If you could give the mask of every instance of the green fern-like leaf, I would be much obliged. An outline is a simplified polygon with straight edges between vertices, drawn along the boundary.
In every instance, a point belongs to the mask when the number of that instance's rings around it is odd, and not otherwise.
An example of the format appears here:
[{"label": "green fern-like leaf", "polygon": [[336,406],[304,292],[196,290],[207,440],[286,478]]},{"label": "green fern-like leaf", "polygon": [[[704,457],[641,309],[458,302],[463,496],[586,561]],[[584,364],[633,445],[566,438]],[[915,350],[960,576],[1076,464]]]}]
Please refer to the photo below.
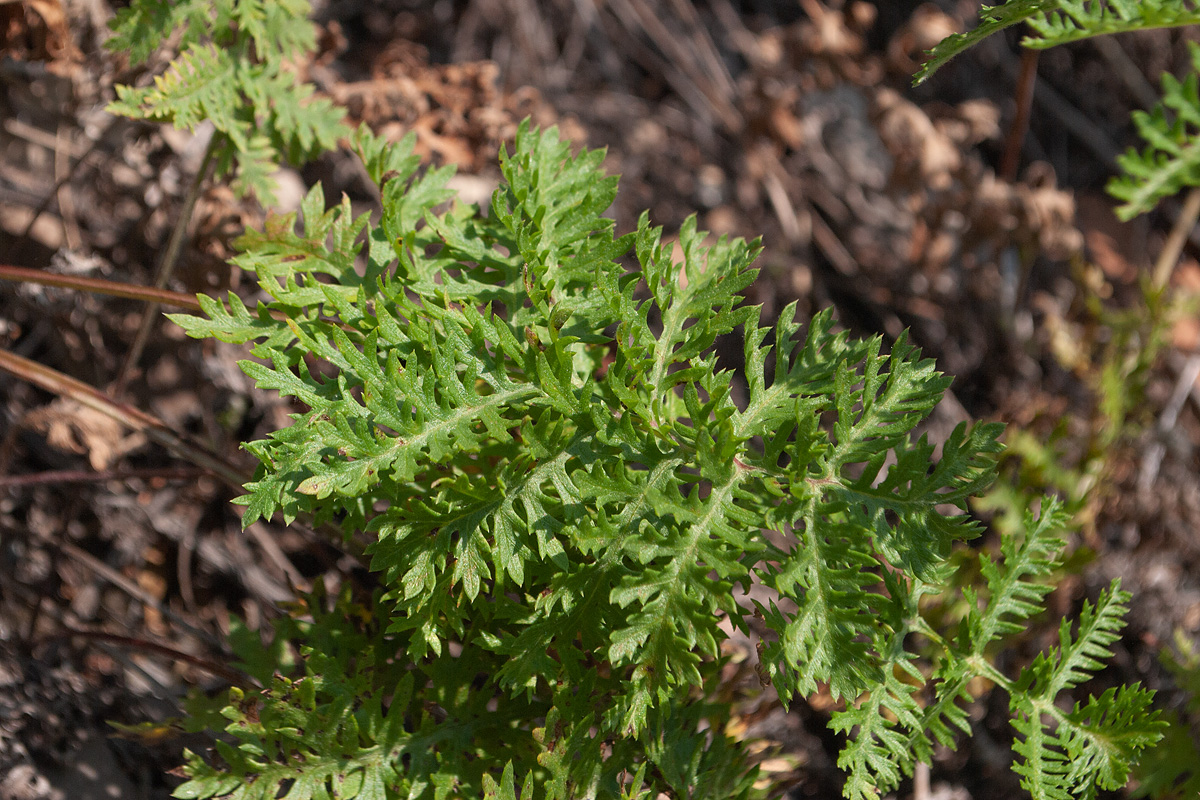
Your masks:
[{"label": "green fern-like leaf", "polygon": [[1022,43],[1029,47],[1043,49],[1095,36],[1161,28],[1178,27],[1200,23],[1200,7],[1192,0],[1060,0],[1057,8],[1042,15],[1034,15],[1027,21],[1034,33]]},{"label": "green fern-like leaf", "polygon": [[1035,49],[1043,49],[1096,36],[1159,28],[1178,27],[1200,23],[1200,7],[1192,0],[1010,0],[997,7],[981,7],[979,24],[970,32],[951,35],[929,51],[929,57],[915,76],[914,82],[918,84],[926,80],[950,59],[991,35],[1020,22],[1028,23],[1031,33],[1022,39],[1023,46]]},{"label": "green fern-like leaf", "polygon": [[1136,686],[1111,690],[1066,714],[1054,703],[1059,694],[1087,680],[1111,654],[1110,645],[1117,640],[1130,594],[1120,591],[1118,580],[1093,605],[1085,603],[1074,635],[1070,620],[1064,620],[1059,631],[1059,647],[1055,652],[1039,656],[1015,686],[1012,701],[1015,727],[1020,737],[1013,747],[1021,758],[1013,768],[1022,776],[1022,785],[1037,799],[1057,800],[1078,793],[1085,797],[1094,797],[1096,789],[1119,789],[1127,779],[1130,762],[1140,750],[1160,738],[1163,723],[1150,713],[1151,693]]},{"label": "green fern-like leaf", "polygon": [[118,100],[109,107],[112,112],[132,117],[171,122],[179,127],[194,130],[201,122],[210,121],[217,129],[230,138],[237,149],[246,149],[251,126],[237,115],[240,104],[237,86],[237,63],[230,54],[211,44],[204,45],[194,44],[183,50],[164,75],[156,77],[153,86],[139,89],[121,85],[116,86]]},{"label": "green fern-like leaf", "polygon": [[[1132,149],[1117,159],[1125,174],[1109,182],[1108,192],[1125,203],[1116,210],[1119,217],[1126,220],[1150,210],[1162,199],[1173,196],[1185,188],[1200,186],[1200,145],[1197,138],[1200,133],[1200,79],[1195,71],[1181,81],[1166,73],[1162,76],[1163,100],[1151,113],[1135,111],[1132,118],[1147,146],[1141,154]],[[1200,71],[1200,46],[1188,43],[1194,70]]]},{"label": "green fern-like leaf", "polygon": [[316,42],[313,27],[306,21],[311,9],[308,0],[141,0],[132,0],[128,5],[117,10],[109,25],[113,33],[106,45],[111,51],[126,53],[134,66],[140,65],[167,40],[178,36],[180,49],[208,39],[219,46],[236,46],[242,43],[253,43],[257,62],[278,66],[284,61],[312,50]]},{"label": "green fern-like leaf", "polygon": [[[471,682],[471,664],[444,665],[435,672],[415,671],[389,657],[397,643],[376,625],[354,631],[346,617],[369,617],[376,608],[357,604],[345,593],[332,604],[319,594],[307,598],[308,622],[295,615],[277,622],[277,635],[300,646],[301,675],[292,679],[275,673],[262,693],[248,694],[239,689],[229,689],[223,714],[232,744],[218,739],[214,762],[188,752],[185,768],[189,779],[173,795],[179,798],[248,797],[331,798],[390,798],[420,795],[433,787],[435,796],[446,797],[449,790],[468,791],[478,796],[488,790],[488,764],[478,763],[478,740],[488,739],[493,757],[511,759],[537,748],[530,734],[515,739],[509,730],[511,705],[500,716],[488,712],[486,698],[462,690]],[[442,725],[428,713],[424,702],[436,703],[453,721]],[[208,698],[195,697],[190,705],[204,707]],[[542,708],[526,707],[524,714],[545,713]]]},{"label": "green fern-like leaf", "polygon": [[[1122,687],[1064,713],[1055,699],[1087,679],[1111,653],[1107,648],[1116,637],[1128,596],[1114,588],[1081,613],[1078,634],[1072,634],[1070,622],[1064,619],[1058,651],[1044,654],[1015,681],[998,671],[987,657],[987,646],[1001,636],[1022,632],[1029,617],[1042,609],[1041,599],[1050,589],[1044,581],[1058,565],[1062,543],[1057,534],[1068,518],[1060,502],[1044,498],[1040,515],[1026,514],[1023,535],[1005,540],[999,560],[980,556],[989,597],[967,592],[968,615],[952,637],[944,638],[920,617],[920,596],[938,591],[934,585],[888,581],[890,604],[881,608],[889,625],[875,646],[884,663],[883,677],[846,710],[834,713],[833,728],[855,734],[839,758],[839,765],[848,771],[847,797],[865,800],[896,788],[915,760],[929,761],[935,742],[952,747],[958,736],[972,730],[963,703],[971,700],[969,685],[974,678],[986,678],[1009,692],[1020,740],[1015,747],[1024,759],[1014,767],[1035,798],[1091,797],[1097,789],[1123,786],[1138,755],[1161,736],[1163,724],[1149,706],[1152,694],[1138,687]],[[932,676],[921,670],[915,655],[905,651],[902,642],[909,633],[923,634],[944,648],[942,660]],[[932,692],[932,703],[917,702],[922,685]]]},{"label": "green fern-like leaf", "polygon": [[[1009,0],[998,6],[981,6],[979,23],[971,31],[950,35],[928,52],[928,57],[914,76],[914,86],[924,82],[951,59],[988,37],[1014,25],[1056,12],[1066,4],[1066,0]],[[1101,0],[1090,0],[1097,6],[1101,6]],[[1078,5],[1085,5],[1089,0],[1084,0]]]},{"label": "green fern-like leaf", "polygon": [[[1192,0],[1011,0],[999,6],[981,8],[979,24],[970,32],[951,35],[933,48],[914,81],[920,84],[953,57],[996,32],[1024,21],[1032,32],[1021,41],[1025,47],[1042,49],[1099,35],[1200,24],[1200,6]],[[1200,186],[1200,157],[1196,142],[1200,129],[1200,93],[1196,76],[1200,69],[1200,46],[1189,42],[1193,71],[1181,81],[1168,74],[1162,75],[1163,99],[1152,112],[1133,111],[1133,121],[1146,146],[1142,152],[1131,149],[1117,160],[1124,174],[1109,181],[1108,192],[1123,203],[1116,212],[1123,221],[1151,210],[1160,201],[1190,187]]]},{"label": "green fern-like leaf", "polygon": [[117,84],[117,99],[108,110],[133,118],[161,121],[192,130],[207,120],[216,130],[212,148],[218,176],[234,175],[234,188],[242,194],[254,194],[266,204],[273,202],[274,181],[271,177],[281,159],[299,163],[335,146],[348,132],[342,121],[344,114],[325,98],[313,99],[313,86],[299,82],[288,62],[315,47],[315,30],[306,17],[310,10],[307,0],[232,0],[168,2],[161,0],[135,0],[112,20],[114,35],[107,44],[110,49],[128,52],[133,63],[140,64],[169,38],[178,35],[181,49],[164,74],[155,78],[153,86],[138,88]]},{"label": "green fern-like leaf", "polygon": [[1187,636],[1180,630],[1176,630],[1174,647],[1160,652],[1160,660],[1174,678],[1177,686],[1186,693],[1187,705],[1185,709],[1166,711],[1163,740],[1148,751],[1136,766],[1137,788],[1133,796],[1166,799],[1185,798],[1200,794],[1200,741],[1193,734],[1196,713],[1200,710],[1200,654]]},{"label": "green fern-like leaf", "polygon": [[848,772],[844,793],[848,800],[876,800],[882,791],[894,789],[905,775],[911,774],[915,758],[929,758],[928,753],[915,748],[907,731],[920,729],[920,706],[914,694],[923,678],[907,661],[899,663],[900,670],[886,670],[882,679],[856,706],[838,713],[831,725],[835,730],[855,734],[839,756],[838,767]]},{"label": "green fern-like leaf", "polygon": [[211,0],[134,0],[126,6],[117,10],[109,25],[114,34],[105,44],[109,50],[128,54],[132,66],[140,65],[169,38],[179,31],[182,38],[179,45],[181,49],[198,42],[210,25],[218,27],[229,21],[229,2],[215,2]]},{"label": "green fern-like leaf", "polygon": [[968,620],[969,651],[972,657],[983,657],[988,646],[1001,635],[1017,633],[1024,629],[1023,623],[1043,608],[1042,600],[1052,587],[1034,580],[1046,580],[1055,568],[1064,543],[1059,534],[1068,524],[1069,518],[1060,500],[1048,500],[1038,516],[1027,510],[1024,521],[1024,536],[1007,537],[1002,544],[1002,562],[998,563],[984,554],[981,558],[981,570],[989,593],[988,604],[982,610],[975,601],[970,604]]},{"label": "green fern-like leaf", "polygon": [[[267,300],[252,311],[238,299],[203,301],[206,318],[173,316],[190,334],[254,344],[242,367],[257,384],[298,402],[292,425],[247,447],[262,463],[244,498],[245,519],[306,514],[372,540],[366,550],[380,589],[364,613],[345,608],[277,631],[305,653],[303,673],[272,681],[257,702],[276,727],[260,725],[239,702],[227,707],[237,745],[215,761],[190,760],[188,791],[234,796],[251,785],[301,796],[423,796],[515,796],[518,787],[554,798],[639,796],[642,792],[717,798],[753,796],[754,778],[741,751],[724,736],[730,705],[717,701],[730,626],[748,632],[754,616],[768,627],[760,671],[786,701],[826,686],[846,703],[833,725],[853,735],[840,762],[849,772],[848,797],[876,797],[968,727],[962,704],[976,675],[1017,689],[987,661],[987,648],[1038,610],[1064,517],[1049,499],[1024,536],[980,567],[988,585],[955,635],[925,622],[921,599],[946,589],[952,545],[978,534],[966,502],[992,478],[1000,430],[995,424],[958,427],[935,458],[933,444],[912,434],[949,383],[906,339],[851,341],[822,313],[803,331],[793,304],[769,330],[740,296],[753,278],[757,244],[707,236],[689,219],[674,251],[644,215],[632,234],[616,237],[606,213],[617,185],[600,171],[602,156],[521,124],[512,153],[501,151],[503,181],[486,210],[451,202],[447,170],[420,173],[410,140],[389,146],[362,129],[351,139],[384,198],[381,220],[352,216],[348,200],[329,209],[318,186],[296,214],[279,217],[241,239],[237,264],[255,272]],[[1080,752],[1095,768],[1061,780],[1117,780],[1143,740],[1105,749],[1101,733],[1151,720],[1145,708],[1115,695],[1079,709],[1075,724],[1086,740],[1064,739],[1056,752]],[[1120,609],[1107,605],[1036,672],[1041,699],[1070,690],[1103,656]],[[734,375],[717,356],[719,337],[740,331],[744,342],[746,399],[737,401]],[[755,584],[770,597],[755,605],[734,600]],[[338,619],[359,633],[337,638]]]}]

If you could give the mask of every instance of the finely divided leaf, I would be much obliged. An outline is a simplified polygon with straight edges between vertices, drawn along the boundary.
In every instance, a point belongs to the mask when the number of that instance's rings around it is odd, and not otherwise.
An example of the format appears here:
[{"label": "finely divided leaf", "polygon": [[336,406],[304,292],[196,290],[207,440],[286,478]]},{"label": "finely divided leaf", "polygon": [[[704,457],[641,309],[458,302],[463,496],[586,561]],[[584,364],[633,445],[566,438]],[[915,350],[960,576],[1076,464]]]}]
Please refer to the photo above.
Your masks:
[{"label": "finely divided leaf", "polygon": [[[242,238],[238,265],[255,271],[268,299],[252,311],[238,299],[202,302],[207,319],[178,317],[190,334],[254,344],[246,374],[302,406],[292,425],[246,447],[262,464],[244,499],[247,519],[305,514],[339,525],[347,539],[364,537],[378,589],[367,605],[324,613],[311,598],[312,622],[280,621],[280,636],[306,643],[302,677],[277,679],[263,694],[257,721],[243,703],[226,708],[236,747],[218,743],[223,769],[192,756],[184,791],[199,798],[253,789],[302,797],[521,795],[622,797],[651,792],[720,798],[750,794],[754,777],[723,733],[729,706],[711,700],[718,693],[730,630],[763,633],[758,672],[786,701],[824,688],[844,703],[833,724],[852,736],[839,762],[849,770],[848,797],[876,798],[970,724],[963,706],[980,675],[1013,692],[1027,780],[1114,783],[1156,731],[1142,694],[1105,696],[1044,729],[1055,695],[1080,683],[1107,655],[1124,608],[1120,596],[1085,610],[1077,637],[1065,626],[1059,653],[1037,660],[1022,683],[1012,682],[987,662],[987,648],[1038,610],[1065,516],[1049,499],[1022,539],[1004,542],[1001,559],[980,562],[987,592],[971,594],[957,635],[928,624],[921,600],[946,588],[951,547],[979,531],[965,504],[993,478],[999,426],[960,426],[940,448],[913,433],[950,384],[909,342],[853,341],[820,313],[803,334],[792,305],[772,329],[759,327],[758,309],[742,304],[758,245],[708,237],[688,220],[674,248],[644,216],[634,234],[617,238],[605,213],[616,186],[599,171],[601,156],[522,125],[488,210],[451,202],[445,170],[419,173],[411,139],[389,146],[362,129],[352,139],[384,202],[381,223],[351,215],[348,201],[330,209],[316,188],[300,210]],[[745,386],[717,352],[718,338],[740,328],[744,337]],[[339,624],[366,638],[339,640]]]}]

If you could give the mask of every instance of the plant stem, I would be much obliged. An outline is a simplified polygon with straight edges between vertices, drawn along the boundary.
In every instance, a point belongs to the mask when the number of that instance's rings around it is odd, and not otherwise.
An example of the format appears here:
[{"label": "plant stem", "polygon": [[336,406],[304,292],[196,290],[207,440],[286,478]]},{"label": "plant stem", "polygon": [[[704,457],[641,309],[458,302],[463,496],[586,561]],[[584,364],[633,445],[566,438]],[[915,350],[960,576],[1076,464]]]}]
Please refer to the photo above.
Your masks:
[{"label": "plant stem", "polygon": [[141,300],[160,305],[167,305],[181,308],[195,312],[201,312],[202,308],[195,296],[171,291],[101,279],[56,274],[41,270],[18,267],[0,263],[0,280],[28,283],[83,291],[135,300]]},{"label": "plant stem", "polygon": [[1016,113],[1009,131],[999,169],[999,175],[1002,179],[1011,183],[1016,179],[1022,146],[1028,129],[1037,71],[1039,51],[1031,49],[1025,49],[1022,54],[1021,66],[1017,86],[1016,101]]},{"label": "plant stem", "polygon": [[126,469],[95,471],[79,470],[54,470],[16,475],[0,475],[0,488],[4,488],[73,483],[96,483],[114,480],[194,480],[206,474],[206,470],[194,468],[159,469]]},{"label": "plant stem", "polygon": [[[51,368],[0,348],[0,372],[6,372],[59,396],[68,397],[85,406],[96,410],[136,431],[143,433],[147,438],[164,447],[177,456],[213,474],[239,493],[243,491],[252,476],[205,447],[177,434],[159,419],[148,413],[115,399],[94,387]],[[294,519],[290,526],[311,536],[318,532],[327,541],[342,542],[344,546],[349,544],[335,525],[327,521],[311,526]],[[366,545],[359,541],[359,552]]]},{"label": "plant stem", "polygon": [[136,431],[144,433],[147,437],[188,461],[209,471],[240,492],[250,476],[215,453],[176,434],[164,423],[152,415],[117,400],[90,385],[48,367],[5,350],[0,350],[0,369],[36,385],[59,396],[68,397],[85,406],[96,410]]},{"label": "plant stem", "polygon": [[[219,134],[214,134],[207,146],[204,157],[190,187],[157,272],[154,286],[158,289],[164,289],[177,264],[198,197],[214,155]],[[138,332],[112,387],[112,394],[118,398],[123,395],[129,379],[141,356],[159,312],[159,303],[152,302],[145,308]]]},{"label": "plant stem", "polygon": [[1156,261],[1153,274],[1153,284],[1156,289],[1164,289],[1175,266],[1185,243],[1200,214],[1200,187],[1190,190],[1183,207]]},{"label": "plant stem", "polygon": [[140,638],[104,632],[67,627],[63,633],[50,636],[41,640],[39,644],[72,637],[79,637],[116,644],[122,646],[157,653],[201,668],[233,684],[253,691],[258,683],[244,673],[212,660],[190,654],[166,645]]}]

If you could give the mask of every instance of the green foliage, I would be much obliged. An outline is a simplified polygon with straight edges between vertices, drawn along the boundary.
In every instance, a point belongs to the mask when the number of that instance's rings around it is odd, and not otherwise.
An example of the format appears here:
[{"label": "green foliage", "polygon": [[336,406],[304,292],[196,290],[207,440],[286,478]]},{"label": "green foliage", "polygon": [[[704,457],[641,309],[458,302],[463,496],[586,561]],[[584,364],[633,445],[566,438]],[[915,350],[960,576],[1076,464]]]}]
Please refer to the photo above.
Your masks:
[{"label": "green foliage", "polygon": [[[291,679],[269,669],[255,672],[266,688],[258,694],[229,689],[220,710],[228,740],[216,739],[214,759],[187,752],[185,770],[190,780],[175,792],[177,798],[235,797],[343,798],[448,797],[506,795],[515,761],[524,771],[522,798],[539,786],[538,796],[575,796],[572,774],[591,769],[592,790],[609,797],[637,797],[651,762],[643,761],[630,776],[623,767],[636,758],[632,741],[612,741],[610,758],[600,764],[596,752],[605,744],[584,730],[567,727],[563,715],[586,722],[588,696],[561,687],[544,697],[512,697],[495,707],[484,678],[502,667],[505,659],[487,649],[466,643],[458,657],[422,662],[402,658],[405,636],[385,632],[388,605],[375,596],[359,603],[347,590],[335,599],[319,593],[304,598],[294,613],[275,623],[275,641],[291,642],[299,654],[303,673]],[[701,731],[701,721],[719,731],[724,721],[715,707],[692,702],[675,708],[668,719],[691,726],[689,731],[667,735],[658,716],[645,746],[654,752],[653,768],[677,785],[704,786],[690,796],[716,798],[744,796],[751,779],[728,742]],[[212,718],[212,700],[197,693],[187,703],[192,719]],[[238,654],[266,667],[262,645],[240,638]],[[583,765],[571,764],[572,755],[591,760]],[[504,767],[498,790],[494,774]]]},{"label": "green foliage", "polygon": [[349,131],[342,122],[343,112],[325,98],[312,100],[313,87],[296,79],[293,65],[315,47],[315,32],[307,17],[310,9],[307,0],[181,0],[134,0],[129,6],[118,11],[111,24],[114,34],[106,44],[110,50],[128,53],[132,65],[139,65],[168,40],[179,36],[179,54],[151,87],[116,86],[117,99],[108,110],[133,118],[161,121],[192,130],[201,122],[210,120],[216,131],[213,149],[219,176],[235,174],[234,187],[243,193],[253,192],[265,205],[273,202],[274,184],[270,177],[280,159],[301,162],[335,146]]},{"label": "green foliage", "polygon": [[1027,46],[1042,49],[1100,35],[1107,35],[1158,28],[1179,27],[1200,22],[1200,9],[1193,0],[1059,0],[1052,7],[1031,16],[1027,21],[1035,35],[1030,36]]},{"label": "green foliage", "polygon": [[[223,712],[228,736],[211,760],[190,755],[179,797],[514,797],[714,797],[750,797],[756,780],[741,746],[725,737],[731,704],[717,699],[729,630],[765,629],[759,671],[787,702],[826,687],[844,702],[832,725],[852,735],[841,758],[850,799],[876,797],[970,726],[964,706],[982,677],[1008,690],[1021,739],[1019,770],[1034,796],[1085,795],[1120,782],[1137,752],[1159,736],[1145,690],[1123,688],[1064,713],[1057,703],[1099,667],[1118,631],[1125,598],[1115,586],[1017,680],[993,666],[991,651],[1041,610],[1066,515],[1049,499],[994,558],[979,559],[985,589],[967,594],[962,624],[930,622],[921,601],[948,589],[954,545],[979,534],[966,502],[993,479],[1000,425],[960,426],[940,448],[912,433],[950,383],[902,337],[889,348],[834,332],[830,313],[817,314],[802,334],[794,305],[769,329],[739,295],[753,281],[757,243],[709,238],[689,219],[674,248],[643,215],[635,232],[617,238],[605,213],[616,194],[616,180],[600,172],[602,157],[521,125],[512,154],[501,150],[502,183],[486,210],[453,201],[447,169],[418,173],[412,138],[390,146],[361,129],[352,141],[383,198],[382,219],[351,218],[348,200],[329,210],[316,187],[301,209],[243,237],[237,264],[256,273],[269,303],[202,300],[207,317],[173,316],[190,335],[254,344],[245,373],[305,407],[289,427],[248,446],[262,463],[242,502],[247,523],[278,513],[336,523],[348,538],[369,531],[371,567],[380,587],[368,600],[308,598],[309,614],[281,620],[275,634],[300,654],[299,674],[251,640],[241,655],[267,687],[259,696],[231,694]],[[715,355],[720,338],[741,333],[745,384]],[[743,599],[752,584],[770,591],[766,603]]]},{"label": "green foliage", "polygon": [[[1150,710],[1154,693],[1137,686],[1110,689],[1065,713],[1053,700],[1060,693],[1082,683],[1112,654],[1107,646],[1118,639],[1129,595],[1119,591],[1119,581],[1112,588],[1102,594],[1094,607],[1085,603],[1080,617],[1078,635],[1072,636],[1070,620],[1063,620],[1059,633],[1060,646],[1056,652],[1039,656],[1018,682],[1012,703],[1015,713],[1014,726],[1020,737],[1014,748],[1022,759],[1014,767],[1022,777],[1022,784],[1035,798],[1068,799],[1074,794],[1093,798],[1097,787],[1112,791],[1126,784],[1132,758],[1141,750],[1161,738],[1162,723]],[[1078,785],[1082,775],[1085,779],[1083,792],[1068,790]],[[1054,729],[1046,724],[1047,718],[1055,723]]]},{"label": "green foliage", "polygon": [[1167,710],[1163,716],[1167,724],[1162,742],[1147,753],[1135,772],[1139,782],[1135,796],[1177,800],[1200,796],[1200,738],[1197,734],[1197,724],[1200,719],[1200,656],[1189,638],[1177,631],[1174,651],[1170,648],[1163,649],[1161,662],[1175,678],[1178,686],[1186,698],[1186,708]]},{"label": "green foliage", "polygon": [[1200,65],[1200,46],[1190,41],[1188,45],[1194,71],[1181,82],[1168,73],[1162,75],[1163,99],[1151,112],[1135,111],[1132,116],[1139,133],[1148,145],[1141,154],[1132,149],[1117,159],[1125,174],[1111,181],[1108,188],[1111,194],[1125,203],[1117,212],[1124,221],[1153,209],[1161,199],[1173,196],[1186,187],[1200,186],[1200,99],[1198,87]]},{"label": "green foliage", "polygon": [[991,35],[1021,22],[1027,23],[1031,32],[1021,42],[1026,48],[1043,49],[1096,36],[1157,28],[1176,27],[1200,23],[1200,7],[1192,0],[1009,0],[1001,5],[981,7],[979,24],[969,32],[949,36],[929,51],[929,58],[916,74],[915,83],[922,83],[950,59]]},{"label": "green foliage", "polygon": [[[1093,771],[1098,788],[1118,788],[1129,775],[1127,754],[1162,738],[1137,770],[1138,796],[1169,798],[1195,796],[1200,787],[1196,764],[1199,753],[1193,733],[1200,671],[1190,645],[1179,639],[1180,657],[1164,652],[1165,662],[1190,700],[1189,714],[1168,711],[1155,721],[1146,715],[1152,698],[1139,687],[1111,689],[1068,712],[1045,697],[1081,681],[1085,673],[1109,655],[1108,644],[1115,640],[1128,596],[1114,587],[1093,606],[1085,607],[1076,637],[1065,620],[1060,630],[1059,657],[1040,657],[1023,677],[1018,688],[1029,693],[1023,698],[1014,694],[1015,727],[1021,739],[1015,749],[1025,760],[1016,767],[1035,796],[1055,798],[1070,796],[1062,787],[1084,771]],[[1151,369],[1167,338],[1173,307],[1162,287],[1143,283],[1143,305],[1117,312],[1102,308],[1098,297],[1088,296],[1089,310],[1110,340],[1100,369],[1090,377],[1098,398],[1097,423],[1081,470],[1049,466],[1079,508],[1103,476],[1112,446],[1138,428],[1139,403]],[[1181,81],[1168,74],[1162,75],[1163,99],[1150,113],[1133,111],[1133,121],[1147,147],[1140,153],[1133,149],[1117,159],[1124,174],[1109,182],[1108,193],[1124,203],[1115,213],[1124,221],[1151,210],[1162,200],[1200,183],[1200,160],[1196,155],[1200,118],[1200,46],[1188,43],[1193,70]],[[1200,10],[1192,0],[1081,0],[1013,0],[997,8],[982,8],[980,24],[971,32],[950,37],[934,48],[916,80],[922,82],[953,56],[1000,29],[1025,21],[1032,32],[1021,43],[1030,48],[1044,48],[1097,35],[1200,23]],[[1026,437],[1022,452],[1046,463],[1049,451]],[[993,508],[1010,506],[1022,496],[1020,490],[988,498]],[[1058,726],[1052,734],[1044,726],[1048,720]]]},{"label": "green foliage", "polygon": [[[928,52],[929,57],[915,76],[915,84],[925,81],[951,58],[1000,30],[1025,21],[1031,33],[1022,39],[1023,46],[1039,50],[1099,35],[1200,24],[1200,7],[1192,0],[1010,0],[1002,5],[981,8],[979,24],[969,32],[951,35]],[[1108,192],[1123,203],[1116,212],[1123,221],[1153,209],[1164,198],[1172,197],[1185,188],[1200,186],[1200,149],[1197,145],[1197,135],[1200,131],[1200,95],[1196,76],[1200,68],[1200,46],[1189,42],[1194,71],[1181,81],[1166,73],[1162,75],[1163,99],[1152,112],[1133,111],[1133,122],[1147,146],[1140,154],[1133,148],[1117,159],[1124,174],[1109,181]]]},{"label": "green foliage", "polygon": [[[914,78],[914,85],[918,85],[928,79],[951,59],[988,37],[1009,27],[1032,19],[1039,15],[1049,15],[1064,5],[1064,0],[1009,0],[998,6],[981,6],[979,24],[968,32],[949,35],[927,52],[928,59],[921,65]],[[1026,37],[1021,43],[1031,47],[1032,37]],[[1089,0],[1084,0],[1077,5],[1083,5]],[[1098,6],[1098,0],[1090,0]]]}]

